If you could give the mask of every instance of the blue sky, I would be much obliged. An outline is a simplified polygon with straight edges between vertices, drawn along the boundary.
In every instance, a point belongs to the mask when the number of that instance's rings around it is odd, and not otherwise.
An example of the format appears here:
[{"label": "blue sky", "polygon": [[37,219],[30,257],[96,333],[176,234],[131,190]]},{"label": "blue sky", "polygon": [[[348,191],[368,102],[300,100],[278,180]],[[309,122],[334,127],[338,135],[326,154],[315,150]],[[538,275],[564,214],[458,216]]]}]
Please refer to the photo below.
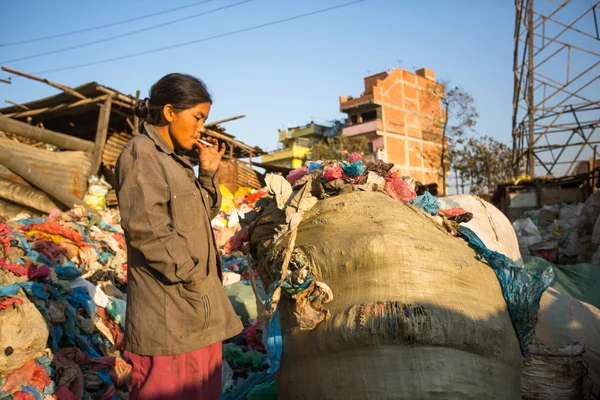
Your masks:
[{"label": "blue sky", "polygon": [[[146,96],[151,84],[170,71],[191,73],[205,80],[215,99],[211,119],[215,120],[239,114],[248,115],[244,119],[227,124],[228,131],[247,143],[271,149],[277,146],[277,129],[306,123],[313,118],[329,120],[340,117],[338,97],[361,94],[365,76],[396,67],[407,69],[426,67],[435,70],[438,79],[447,79],[473,93],[480,115],[478,130],[509,144],[512,112],[512,64],[514,17],[513,1],[368,0],[361,3],[273,26],[129,59],[64,71],[41,74],[49,79],[72,86],[94,80],[126,93],[134,94],[137,88]],[[130,54],[216,35],[341,4],[349,0],[311,0],[301,1],[256,0],[167,26],[107,42],[66,52],[3,65],[32,73]],[[149,14],[196,2],[192,0],[168,2],[152,0],[142,1],[36,1],[20,2],[1,0],[0,42],[5,43],[56,34]],[[54,50],[142,28],[237,3],[243,0],[215,0],[208,3],[115,27],[40,42],[0,47],[0,62]],[[23,102],[58,93],[54,88],[24,79],[14,79],[12,85],[0,84],[0,100]],[[0,71],[0,79],[9,75]]]}]

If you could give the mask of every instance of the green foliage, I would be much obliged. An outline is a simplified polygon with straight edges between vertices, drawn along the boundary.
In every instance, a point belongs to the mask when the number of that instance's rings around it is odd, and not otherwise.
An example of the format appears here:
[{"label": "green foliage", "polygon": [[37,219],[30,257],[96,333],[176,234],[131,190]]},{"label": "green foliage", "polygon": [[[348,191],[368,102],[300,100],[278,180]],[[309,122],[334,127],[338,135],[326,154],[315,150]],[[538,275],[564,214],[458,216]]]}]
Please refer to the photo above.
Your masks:
[{"label": "green foliage", "polygon": [[351,137],[337,136],[332,138],[328,138],[312,146],[310,153],[308,155],[307,159],[312,160],[340,160],[345,159],[353,152],[357,152],[364,156],[368,151],[368,139],[365,137]]}]

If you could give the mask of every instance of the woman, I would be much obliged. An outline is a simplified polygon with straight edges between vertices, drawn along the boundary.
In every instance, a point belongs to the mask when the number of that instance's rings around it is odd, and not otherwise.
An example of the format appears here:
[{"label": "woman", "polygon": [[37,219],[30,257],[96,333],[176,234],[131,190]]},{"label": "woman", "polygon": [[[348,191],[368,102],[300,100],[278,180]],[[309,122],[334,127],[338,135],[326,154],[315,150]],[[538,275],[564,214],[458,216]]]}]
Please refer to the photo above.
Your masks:
[{"label": "woman", "polygon": [[[128,253],[128,278],[125,341],[125,356],[133,366],[129,399],[218,399],[221,392],[221,341],[236,335],[242,330],[242,323],[235,313],[221,283],[220,262],[213,236],[210,221],[219,211],[221,200],[217,171],[226,146],[213,138],[201,138],[212,146],[199,143],[212,103],[211,97],[202,81],[189,75],[169,74],[152,86],[149,99],[139,102],[134,113],[146,120],[143,133],[136,136],[124,148],[116,165],[116,188]],[[199,152],[199,175],[197,179],[190,162],[177,154],[182,150],[192,150],[195,146]]]}]

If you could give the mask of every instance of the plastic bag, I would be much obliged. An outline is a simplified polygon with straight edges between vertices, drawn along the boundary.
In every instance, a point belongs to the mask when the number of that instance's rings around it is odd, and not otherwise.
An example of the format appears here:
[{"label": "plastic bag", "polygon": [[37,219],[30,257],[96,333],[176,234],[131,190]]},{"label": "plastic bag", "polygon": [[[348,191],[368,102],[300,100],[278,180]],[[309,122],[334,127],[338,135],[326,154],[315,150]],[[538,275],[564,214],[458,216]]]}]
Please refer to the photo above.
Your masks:
[{"label": "plastic bag", "polygon": [[110,298],[111,300],[106,309],[108,313],[115,322],[120,325],[123,330],[125,329],[126,309],[126,302],[122,300],[115,298]]},{"label": "plastic bag", "polygon": [[323,175],[324,178],[329,182],[330,182],[334,180],[339,179],[343,177],[343,172],[342,168],[338,165],[334,165],[336,166],[331,166],[327,169]]},{"label": "plastic bag", "polygon": [[349,157],[349,161],[350,163],[354,163],[357,161],[363,161],[363,158],[361,154],[357,152],[352,152]]},{"label": "plastic bag", "polygon": [[464,226],[459,226],[459,236],[466,240],[471,248],[480,256],[485,259],[495,272],[501,287],[513,325],[520,343],[521,351],[525,357],[529,358],[529,346],[533,339],[537,322],[541,296],[550,285],[555,276],[554,272],[551,266],[541,271],[533,271],[523,268],[518,264],[502,254],[489,250],[473,231]]},{"label": "plastic bag", "polygon": [[440,208],[440,204],[436,196],[432,196],[429,192],[425,192],[424,194],[415,198],[415,199],[409,203],[420,208],[426,212],[431,215],[435,215]]},{"label": "plastic bag", "polygon": [[46,347],[49,333],[46,323],[43,317],[34,305],[24,296],[19,296],[20,302],[16,302],[4,309],[0,309],[0,350],[0,375],[4,375],[10,372],[20,368],[27,362],[31,360],[43,352]]},{"label": "plastic bag", "polygon": [[84,200],[85,203],[92,208],[99,211],[105,209],[106,205],[106,197],[108,193],[112,186],[103,179],[99,178],[95,176],[90,176],[88,183],[88,188]]},{"label": "plastic bag", "polygon": [[356,161],[350,164],[342,164],[342,169],[344,173],[345,174],[350,177],[355,177],[359,176],[364,172],[365,168],[362,162],[363,161]]},{"label": "plastic bag", "polygon": [[524,218],[518,220],[513,223],[513,227],[517,236],[520,251],[522,255],[529,255],[530,253],[529,246],[538,243],[542,242],[542,236],[538,229],[531,219],[532,218]]},{"label": "plastic bag", "polygon": [[308,166],[308,173],[311,173],[320,168],[324,165],[323,164],[322,162],[310,162]]},{"label": "plastic bag", "polygon": [[384,186],[384,190],[392,197],[404,203],[409,202],[413,200],[417,197],[416,192],[411,190],[408,183],[397,175],[397,171],[393,173],[385,176],[386,182]]},{"label": "plastic bag", "polygon": [[296,181],[300,179],[305,176],[308,172],[308,168],[307,167],[304,167],[297,169],[290,172],[286,178],[290,184],[294,185]]}]

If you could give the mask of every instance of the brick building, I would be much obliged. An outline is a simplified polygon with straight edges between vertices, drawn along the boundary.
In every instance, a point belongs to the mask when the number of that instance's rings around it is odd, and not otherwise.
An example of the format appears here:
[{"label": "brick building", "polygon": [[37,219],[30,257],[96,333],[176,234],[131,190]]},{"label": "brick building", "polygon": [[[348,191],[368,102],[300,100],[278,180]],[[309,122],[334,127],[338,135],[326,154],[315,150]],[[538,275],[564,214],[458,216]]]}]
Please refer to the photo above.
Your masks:
[{"label": "brick building", "polygon": [[268,154],[263,155],[261,161],[268,164],[293,168],[298,168],[302,166],[313,145],[321,141],[325,138],[334,136],[340,131],[340,125],[334,123],[332,126],[323,125],[312,121],[307,125],[284,129],[278,131],[279,145],[279,149]]},{"label": "brick building", "polygon": [[369,139],[369,146],[372,153],[371,157],[395,164],[402,175],[410,176],[424,184],[437,183],[440,190],[442,183],[440,165],[440,158],[442,143],[442,122],[445,117],[445,112],[442,108],[440,94],[443,94],[444,87],[435,81],[435,73],[431,70],[424,68],[413,73],[396,68],[390,72],[384,72],[364,78],[364,93],[358,98],[340,96],[340,111],[348,114],[348,123],[343,129],[342,134],[349,137],[364,135]]}]

